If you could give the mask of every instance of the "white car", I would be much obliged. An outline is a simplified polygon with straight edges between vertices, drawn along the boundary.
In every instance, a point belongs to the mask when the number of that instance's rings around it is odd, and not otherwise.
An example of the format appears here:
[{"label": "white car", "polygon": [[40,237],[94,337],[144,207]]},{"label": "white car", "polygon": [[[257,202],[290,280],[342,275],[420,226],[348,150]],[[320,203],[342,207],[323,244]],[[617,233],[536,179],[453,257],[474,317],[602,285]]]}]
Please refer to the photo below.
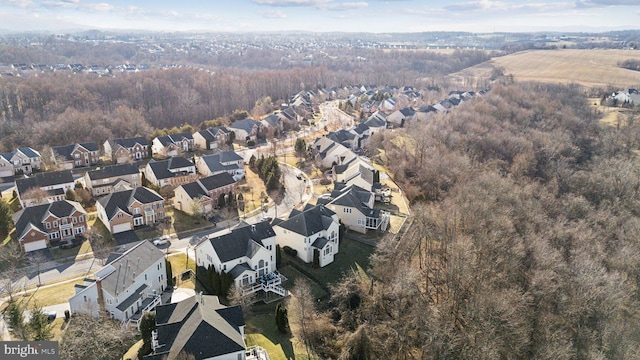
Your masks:
[{"label": "white car", "polygon": [[153,244],[157,246],[166,244],[170,242],[170,238],[168,235],[164,235],[163,237],[157,238],[153,240]]}]

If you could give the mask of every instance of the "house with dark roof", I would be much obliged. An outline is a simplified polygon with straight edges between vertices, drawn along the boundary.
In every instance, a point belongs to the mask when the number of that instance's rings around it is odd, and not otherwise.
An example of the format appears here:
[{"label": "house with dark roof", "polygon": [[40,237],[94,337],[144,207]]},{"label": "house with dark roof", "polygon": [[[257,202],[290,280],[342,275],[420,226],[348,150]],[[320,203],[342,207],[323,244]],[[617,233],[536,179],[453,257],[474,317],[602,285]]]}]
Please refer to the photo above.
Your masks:
[{"label": "house with dark roof", "polygon": [[329,133],[326,137],[344,146],[349,149],[354,150],[358,149],[358,137],[354,133],[344,129],[342,129],[337,131]]},{"label": "house with dark roof", "polygon": [[386,115],[378,111],[375,112],[363,122],[369,127],[370,135],[372,135],[377,132],[387,130],[387,119]]},{"label": "house with dark roof", "polygon": [[137,137],[133,138],[124,138],[107,140],[104,144],[104,152],[108,157],[109,155],[114,164],[122,164],[150,157],[149,146],[148,140],[144,137]]},{"label": "house with dark roof", "polygon": [[303,262],[310,263],[317,261],[318,266],[323,267],[333,262],[334,256],[339,250],[339,232],[340,220],[336,213],[323,205],[309,205],[302,211],[294,209],[286,220],[275,219],[273,228],[276,234],[276,243],[282,247],[289,246],[297,251],[297,255]]},{"label": "house with dark roof", "polygon": [[273,134],[275,130],[279,133],[283,131],[284,127],[284,122],[282,118],[276,113],[272,113],[260,121],[261,125],[262,123],[262,128],[266,130],[271,134]]},{"label": "house with dark roof", "polygon": [[77,235],[84,233],[87,229],[87,214],[80,204],[76,202],[65,200],[25,208],[14,215],[14,221],[18,240],[21,247],[24,252],[28,252],[46,248],[50,246],[55,248],[62,242],[70,241]]},{"label": "house with dark roof", "polygon": [[375,198],[373,193],[354,185],[334,190],[329,196],[318,199],[318,204],[322,204],[336,213],[340,219],[341,222],[347,229],[356,231],[361,233],[365,233],[369,230],[385,230],[389,221],[389,213],[373,208]]},{"label": "house with dark roof", "polygon": [[206,268],[213,266],[218,273],[224,272],[232,276],[236,287],[242,289],[243,294],[249,294],[261,291],[265,293],[273,293],[283,297],[288,295],[287,290],[281,287],[282,278],[276,271],[275,255],[276,235],[270,223],[263,221],[252,225],[243,223],[238,227],[220,235],[215,234],[199,243],[196,247],[196,265]]},{"label": "house with dark roof", "polygon": [[62,170],[64,171],[38,173],[32,176],[16,180],[16,190],[21,206],[25,207],[37,205],[48,202],[60,201],[65,199],[65,194],[68,189],[74,189],[75,185],[73,176],[70,170]]},{"label": "house with dark roof", "polygon": [[42,160],[41,156],[39,152],[29,147],[21,147],[9,153],[0,154],[0,157],[4,158],[8,162],[13,165],[14,170],[14,174],[21,174],[30,175],[34,169],[41,169],[41,164]]},{"label": "house with dark roof", "polygon": [[157,137],[152,140],[152,153],[164,157],[172,157],[176,156],[180,153],[185,153],[194,150],[194,139],[191,133],[185,131],[184,133],[172,134]]},{"label": "house with dark roof", "polygon": [[94,197],[105,195],[117,191],[127,190],[141,186],[141,177],[138,165],[134,164],[121,164],[108,166],[85,172],[84,178],[86,187]]},{"label": "house with dark roof", "polygon": [[152,184],[159,187],[168,186],[176,186],[194,181],[197,177],[195,165],[189,160],[181,156],[176,156],[165,160],[159,161],[151,160],[144,169],[145,178]]},{"label": "house with dark roof", "polygon": [[395,127],[403,127],[407,121],[413,121],[416,115],[416,111],[410,107],[405,107],[407,108],[400,109],[393,112],[387,116],[387,122]]},{"label": "house with dark roof", "polygon": [[315,160],[321,168],[326,169],[333,167],[335,165],[345,164],[357,156],[352,150],[339,143],[336,142],[328,137],[317,138],[311,148],[315,156]]},{"label": "house with dark roof", "polygon": [[180,354],[191,356],[196,360],[247,360],[268,359],[268,357],[258,357],[253,355],[257,349],[251,347],[248,351],[244,338],[245,319],[241,307],[237,306],[228,307],[220,304],[217,296],[197,294],[181,301],[156,307],[156,329],[152,334],[152,353],[143,357],[147,360],[173,360],[179,358]]},{"label": "house with dark roof", "polygon": [[153,224],[163,219],[165,215],[164,210],[164,199],[154,190],[143,187],[138,187],[131,190],[117,191],[99,199],[96,203],[96,208],[98,217],[112,234],[132,230],[136,227]]},{"label": "house with dark roof", "polygon": [[145,240],[138,243],[127,251],[120,253],[112,253],[107,260],[107,264],[90,277],[84,279],[83,284],[75,284],[75,293],[69,300],[70,310],[72,314],[78,313],[89,314],[96,317],[103,313],[117,320],[138,322],[144,312],[150,311],[162,301],[160,296],[167,286],[164,252],[160,250],[150,242]]},{"label": "house with dark roof", "polygon": [[244,159],[234,151],[221,151],[214,154],[202,156],[196,160],[196,166],[198,173],[204,176],[209,176],[225,172],[233,176],[236,181],[241,179],[245,176],[244,163]]},{"label": "house with dark roof", "polygon": [[262,124],[259,122],[249,118],[246,119],[236,120],[228,129],[235,133],[235,139],[241,141],[250,141],[248,140],[256,141],[258,136],[262,133]]},{"label": "house with dark roof", "polygon": [[227,203],[229,197],[235,198],[236,194],[236,181],[232,176],[225,172],[200,179],[179,186],[174,190],[173,207],[190,215],[196,215],[209,214],[217,207],[221,196],[225,195],[225,203]]},{"label": "house with dark roof", "polygon": [[100,157],[100,148],[96,142],[89,142],[87,143],[79,143],[53,147],[51,148],[53,159],[59,169],[72,169],[78,167],[92,166],[98,164]]},{"label": "house with dark roof", "polygon": [[202,150],[209,150],[216,149],[223,146],[229,139],[230,130],[223,126],[219,126],[199,131],[193,134],[194,146]]}]

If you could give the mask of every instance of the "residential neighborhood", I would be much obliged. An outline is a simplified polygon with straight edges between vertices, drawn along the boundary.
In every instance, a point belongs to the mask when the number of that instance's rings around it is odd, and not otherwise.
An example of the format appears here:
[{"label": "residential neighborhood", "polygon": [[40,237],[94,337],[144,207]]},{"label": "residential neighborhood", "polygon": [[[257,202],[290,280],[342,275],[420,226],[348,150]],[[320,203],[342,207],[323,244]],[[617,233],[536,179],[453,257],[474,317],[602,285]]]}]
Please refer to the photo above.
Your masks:
[{"label": "residential neighborhood", "polygon": [[[182,351],[199,354],[195,358],[218,358],[269,359],[266,350],[259,346],[246,344],[241,306],[222,306],[219,295],[207,285],[212,274],[225,280],[223,298],[226,304],[228,291],[235,291],[252,303],[279,303],[290,296],[293,282],[289,277],[300,271],[315,271],[336,266],[341,269],[352,261],[349,251],[354,247],[370,247],[370,240],[355,241],[362,234],[383,235],[390,225],[390,214],[376,205],[390,203],[391,189],[382,183],[381,174],[362,153],[367,140],[375,131],[390,131],[384,114],[376,112],[355,125],[352,119],[347,126],[311,139],[302,162],[320,170],[321,178],[309,178],[309,170],[294,168],[285,172],[281,180],[286,186],[284,202],[276,205],[255,182],[258,178],[248,167],[250,158],[273,156],[272,147],[252,144],[301,126],[302,114],[313,114],[313,105],[328,96],[316,92],[302,92],[292,97],[290,104],[258,121],[248,118],[235,121],[232,125],[208,128],[192,133],[178,133],[152,138],[120,138],[104,141],[102,148],[92,141],[50,148],[54,172],[44,167],[37,150],[23,147],[1,157],[7,180],[15,179],[15,187],[2,192],[3,197],[11,198],[13,190],[20,209],[14,215],[15,237],[21,251],[27,254],[75,253],[81,244],[90,244],[97,258],[100,247],[95,239],[109,240],[111,254],[102,258],[103,266],[84,275],[65,305],[71,315],[107,316],[130,326],[139,327],[145,313],[156,313],[156,325],[147,359],[172,358]],[[200,292],[172,300],[175,291],[194,291],[172,286],[186,280]],[[308,131],[298,131],[293,135],[304,141],[322,128],[317,126]],[[184,258],[181,273],[172,272],[170,258]],[[327,184],[325,194],[314,191],[318,184],[326,181],[334,186],[332,191]],[[217,345],[211,348],[202,337],[214,336]],[[189,219],[195,229],[181,227],[181,219]],[[283,152],[280,167],[287,169],[286,156]],[[278,268],[282,257],[286,258],[284,267]],[[408,111],[403,121],[412,121]]]}]

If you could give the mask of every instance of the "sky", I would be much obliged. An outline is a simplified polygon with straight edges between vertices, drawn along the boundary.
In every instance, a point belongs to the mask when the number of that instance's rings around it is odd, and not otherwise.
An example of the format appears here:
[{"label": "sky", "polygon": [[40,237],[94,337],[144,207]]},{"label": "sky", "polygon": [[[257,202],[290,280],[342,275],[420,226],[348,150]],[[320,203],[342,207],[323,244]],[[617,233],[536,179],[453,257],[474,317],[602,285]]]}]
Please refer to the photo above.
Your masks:
[{"label": "sky", "polygon": [[476,33],[549,31],[572,32],[594,32],[640,28],[640,0],[502,0],[272,0],[97,0],[0,0],[0,30],[19,31],[51,31],[55,32],[94,29],[105,30],[200,31],[223,32],[283,31],[342,32],[375,32],[467,31]]}]

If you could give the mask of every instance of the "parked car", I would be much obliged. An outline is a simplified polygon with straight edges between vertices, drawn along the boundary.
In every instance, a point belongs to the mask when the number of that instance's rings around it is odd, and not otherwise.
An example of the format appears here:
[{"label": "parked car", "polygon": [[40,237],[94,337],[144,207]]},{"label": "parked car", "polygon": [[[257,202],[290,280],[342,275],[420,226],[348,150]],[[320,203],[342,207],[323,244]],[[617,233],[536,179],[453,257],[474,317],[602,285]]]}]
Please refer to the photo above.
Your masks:
[{"label": "parked car", "polygon": [[164,235],[164,236],[157,238],[153,240],[153,244],[157,246],[162,245],[166,245],[164,244],[170,243],[170,238],[168,235]]}]

